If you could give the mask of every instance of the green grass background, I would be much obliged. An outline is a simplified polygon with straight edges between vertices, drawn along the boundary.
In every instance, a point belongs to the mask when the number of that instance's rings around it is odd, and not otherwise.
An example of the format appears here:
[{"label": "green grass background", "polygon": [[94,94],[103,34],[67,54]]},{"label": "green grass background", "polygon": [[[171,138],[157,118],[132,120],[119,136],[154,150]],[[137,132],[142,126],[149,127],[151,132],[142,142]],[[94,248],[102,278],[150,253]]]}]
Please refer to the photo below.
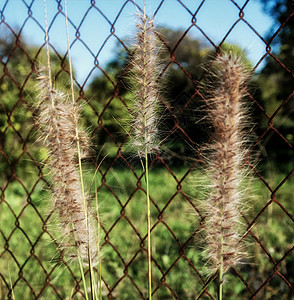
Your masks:
[{"label": "green grass background", "polygon": [[[43,226],[52,205],[50,197],[43,181],[27,180],[23,184],[15,180],[6,186],[2,184],[2,195],[0,215],[0,250],[2,254],[0,264],[0,299],[6,299],[10,294],[7,285],[12,289],[16,299],[61,299],[69,299],[74,294],[76,299],[82,298],[81,292],[76,293],[80,277],[77,262],[72,262],[67,266],[59,262],[60,253],[51,237],[59,239],[59,229],[52,216]],[[191,172],[181,183],[182,190],[177,189],[178,182],[184,177],[188,169],[184,167],[172,169],[174,176],[165,167],[155,167],[150,170],[151,197],[161,211],[171,201],[161,216],[156,207],[152,204],[152,226],[159,221],[152,233],[152,254],[158,265],[153,262],[153,288],[160,286],[154,295],[154,299],[173,299],[173,293],[180,299],[195,299],[203,285],[198,274],[191,266],[192,263],[202,277],[207,279],[205,272],[206,267],[201,252],[201,235],[197,234],[186,246],[183,257],[178,241],[183,245],[199,227],[201,219],[185,195],[198,207],[199,189],[204,176],[199,172]],[[138,177],[143,176],[140,168],[134,170],[136,175],[127,167],[114,165],[103,177],[99,172],[95,178],[98,188],[99,208],[104,229],[101,239],[103,245],[102,273],[103,279],[112,290],[112,296],[116,299],[142,299],[138,289],[147,297],[147,257],[140,240],[146,236],[147,229],[146,216],[146,198],[144,192],[137,187],[144,186],[144,180],[138,181]],[[293,223],[277,203],[272,203],[260,217],[252,230],[265,249],[250,235],[246,239],[251,256],[246,262],[235,268],[249,285],[253,292],[258,289],[274,271],[274,264],[269,255],[277,262],[292,248],[294,234]],[[258,178],[250,183],[250,192],[253,196],[248,202],[247,217],[250,223],[270,199],[270,192]],[[293,296],[284,280],[279,276],[275,275],[258,295],[256,299],[288,299]],[[225,275],[224,295],[226,299],[249,299],[250,293],[244,284],[233,270]],[[291,204],[293,179],[291,178],[276,192],[276,198],[292,216],[294,208]],[[291,272],[294,262],[293,252],[279,266],[279,272],[293,283],[294,276]],[[86,173],[88,187],[93,177],[93,170],[89,169]],[[274,177],[276,182],[269,180],[272,186],[276,186],[283,179],[283,175]],[[215,284],[211,284],[208,290],[212,296],[216,298]],[[108,291],[103,283],[103,299],[107,299]],[[171,269],[163,279],[161,275]],[[143,247],[148,248],[146,239]],[[206,294],[202,299],[210,299]]]}]

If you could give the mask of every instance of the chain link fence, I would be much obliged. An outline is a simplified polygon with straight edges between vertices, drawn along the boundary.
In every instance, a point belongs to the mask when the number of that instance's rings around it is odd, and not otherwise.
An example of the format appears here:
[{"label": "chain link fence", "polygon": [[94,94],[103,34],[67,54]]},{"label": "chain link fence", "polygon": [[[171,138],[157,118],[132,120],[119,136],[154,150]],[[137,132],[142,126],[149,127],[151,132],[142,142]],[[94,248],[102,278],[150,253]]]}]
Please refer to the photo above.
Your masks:
[{"label": "chain link fence", "polygon": [[[269,111],[256,86],[250,92],[248,99],[256,115],[256,135],[252,144],[252,153],[260,153],[261,164],[250,165],[256,178],[253,189],[256,194],[250,204],[251,208],[244,218],[248,225],[248,234],[244,237],[250,246],[251,257],[245,264],[234,268],[226,275],[226,292],[229,299],[289,299],[294,297],[293,194],[291,187],[293,171],[293,133],[284,131],[283,123],[291,128],[293,112],[293,73],[287,59],[281,59],[272,48],[274,39],[283,34],[288,24],[293,21],[293,11],[287,12],[287,16],[269,37],[261,36],[248,19],[246,9],[253,1],[225,1],[236,10],[235,19],[219,44],[213,41],[206,32],[206,28],[198,24],[198,18],[209,0],[197,1],[196,10],[189,10],[190,1],[173,1],[173,9],[184,11],[189,19],[189,26],[183,30],[174,43],[169,43],[164,34],[157,34],[169,58],[163,63],[162,80],[167,76],[170,68],[175,68],[193,89],[181,91],[171,105],[167,99],[162,99],[162,105],[167,113],[167,125],[162,136],[162,147],[164,151],[154,156],[151,161],[152,241],[153,299],[195,299],[207,280],[198,240],[205,221],[197,205],[197,191],[193,186],[193,181],[197,181],[197,169],[203,165],[195,124],[194,109],[203,96],[200,85],[205,79],[206,71],[201,69],[196,79],[190,68],[179,59],[182,45],[192,31],[197,32],[206,46],[216,52],[240,24],[257,36],[264,47],[264,53],[255,64],[254,70],[270,60],[277,71],[282,73],[290,89]],[[23,31],[31,21],[44,38],[45,33],[44,18],[35,7],[43,1],[17,1],[27,11],[19,28],[8,22],[6,14],[16,1],[1,1],[1,56],[0,87],[1,132],[0,141],[1,171],[0,234],[0,299],[56,299],[83,298],[84,294],[78,270],[74,263],[67,263],[59,251],[53,219],[48,209],[50,180],[43,162],[48,155],[39,142],[34,121],[34,110],[36,67],[45,58],[45,41],[37,45],[27,43],[28,36],[23,36]],[[73,51],[78,43],[91,58],[92,64],[83,79],[74,78],[78,103],[82,103],[83,117],[89,129],[93,144],[93,156],[85,160],[91,181],[91,171],[98,167],[96,179],[102,222],[102,291],[104,299],[147,299],[147,234],[144,198],[144,175],[137,160],[127,150],[130,136],[118,119],[129,112],[128,95],[124,82],[127,75],[127,67],[123,61],[117,71],[114,64],[105,65],[100,59],[110,40],[115,40],[123,56],[132,54],[132,50],[118,32],[127,7],[137,12],[144,7],[134,1],[120,1],[120,8],[111,19],[103,10],[103,1],[88,1],[88,7],[78,21],[69,15],[70,29],[74,36],[71,45]],[[63,1],[55,0],[48,25],[55,84],[67,86],[69,80],[68,55],[51,42],[50,36],[58,33],[55,23],[65,19]],[[108,31],[95,52],[83,36],[83,27],[90,16],[103,19]],[[164,13],[169,0],[156,1],[154,16]],[[216,293],[212,284],[200,299],[217,299]],[[97,75],[100,79],[96,85],[92,85],[91,81]],[[175,83],[167,79],[166,90]],[[290,160],[285,164],[281,162],[285,157]],[[283,88],[277,84],[276,89]]]}]

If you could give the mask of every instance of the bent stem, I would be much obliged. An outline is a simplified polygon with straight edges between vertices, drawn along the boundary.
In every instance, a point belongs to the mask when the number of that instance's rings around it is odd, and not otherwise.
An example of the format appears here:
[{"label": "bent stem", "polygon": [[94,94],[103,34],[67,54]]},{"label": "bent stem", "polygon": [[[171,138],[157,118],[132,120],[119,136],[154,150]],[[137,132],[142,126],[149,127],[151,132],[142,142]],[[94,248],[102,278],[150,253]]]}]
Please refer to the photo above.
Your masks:
[{"label": "bent stem", "polygon": [[196,297],[195,300],[199,300],[200,298],[207,289],[210,284],[216,279],[214,278],[217,278],[219,274],[218,270],[215,274],[210,277],[210,278],[203,287],[200,292]]}]

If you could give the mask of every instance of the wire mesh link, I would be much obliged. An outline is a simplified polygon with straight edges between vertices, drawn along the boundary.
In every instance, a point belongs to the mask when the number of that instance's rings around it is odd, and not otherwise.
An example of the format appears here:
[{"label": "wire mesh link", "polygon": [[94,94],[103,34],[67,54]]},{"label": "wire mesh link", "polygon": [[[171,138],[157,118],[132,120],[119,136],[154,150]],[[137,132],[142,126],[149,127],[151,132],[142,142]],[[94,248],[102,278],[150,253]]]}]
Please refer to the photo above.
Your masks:
[{"label": "wire mesh link", "polygon": [[[2,4],[0,25],[13,39],[12,46],[1,60],[0,85],[5,84],[13,93],[8,103],[4,103],[4,89],[0,98],[1,120],[0,153],[3,166],[0,209],[2,221],[0,231],[0,258],[1,262],[0,279],[1,298],[12,299],[19,288],[25,291],[30,299],[63,299],[67,296],[63,287],[69,284],[71,296],[83,297],[84,293],[74,265],[68,263],[63,255],[50,224],[53,213],[41,204],[48,196],[44,190],[51,187],[44,165],[37,156],[36,127],[33,120],[35,110],[28,99],[35,96],[27,93],[34,81],[37,65],[45,48],[45,41],[29,51],[22,32],[29,21],[45,34],[44,22],[34,11],[35,1],[20,1],[27,11],[20,28],[16,29],[6,19],[7,6],[13,5],[11,0],[7,0]],[[102,132],[115,154],[105,159],[100,166],[95,157],[88,159],[89,168],[98,168],[99,181],[98,194],[106,197],[100,209],[106,214],[106,221],[101,224],[104,234],[102,242],[103,260],[102,280],[104,297],[111,299],[122,299],[120,293],[129,291],[134,298],[147,299],[146,286],[139,282],[136,275],[141,267],[146,269],[147,245],[146,230],[142,230],[140,222],[132,214],[140,214],[135,208],[140,195],[145,194],[143,173],[136,166],[136,160],[129,157],[125,150],[128,144],[129,135],[119,136],[111,130],[107,115],[115,103],[120,103],[122,110],[131,111],[127,100],[122,92],[124,80],[128,73],[127,66],[118,77],[114,78],[100,60],[109,40],[115,39],[128,54],[132,56],[132,50],[117,32],[124,10],[131,5],[135,11],[143,9],[134,0],[121,1],[121,6],[113,22],[103,11],[99,2],[92,0],[78,24],[69,16],[68,21],[74,33],[71,48],[80,42],[94,61],[83,82],[74,77],[74,81],[78,94],[78,99],[92,116],[91,136],[94,140]],[[199,87],[206,75],[204,70],[200,78],[194,78],[177,57],[177,51],[190,32],[196,30],[216,52],[241,22],[264,44],[265,51],[252,70],[256,70],[269,57],[293,80],[293,71],[272,52],[272,43],[293,16],[294,12],[290,12],[288,17],[268,40],[264,38],[247,19],[246,7],[253,1],[247,0],[241,7],[238,1],[229,0],[238,11],[238,16],[227,31],[220,43],[216,44],[206,32],[206,28],[197,23],[206,1],[200,1],[195,11],[190,10],[185,1],[176,0],[174,7],[185,10],[191,22],[173,47],[158,33],[158,37],[170,56],[160,76],[165,77],[171,64],[177,66],[194,86],[193,95],[182,95],[180,109],[173,108],[162,98],[162,105],[171,117],[170,127],[163,138],[162,146],[175,136],[184,143],[188,143],[195,153],[195,159],[187,161],[176,155],[182,166],[181,172],[175,168],[167,154],[158,153],[152,157],[150,168],[156,172],[164,169],[165,179],[173,183],[173,189],[161,203],[151,191],[152,213],[152,234],[166,246],[164,255],[158,256],[155,249],[152,256],[152,265],[154,269],[153,295],[159,299],[194,299],[208,279],[202,271],[203,264],[195,256],[195,238],[200,235],[205,219],[190,193],[190,178],[199,165],[203,165],[202,154],[196,141],[190,135],[182,121],[191,104],[204,97]],[[254,216],[244,217],[249,229],[245,237],[268,265],[259,268],[250,263],[249,268],[233,268],[230,274],[239,279],[246,294],[245,299],[260,299],[271,285],[279,281],[285,295],[294,295],[293,277],[289,278],[284,274],[294,250],[293,243],[287,242],[278,256],[270,247],[266,237],[259,234],[257,229],[260,223],[271,231],[270,222],[263,221],[276,210],[293,227],[294,217],[289,204],[279,198],[280,192],[293,175],[294,169],[290,169],[278,179],[271,181],[255,164],[251,166],[264,192]],[[262,146],[264,139],[277,135],[286,148],[293,152],[293,145],[275,123],[277,117],[293,99],[292,91],[272,113],[267,111],[253,93],[248,98],[266,120],[267,128],[259,128],[252,153]],[[108,26],[109,32],[96,53],[83,39],[82,28],[91,14],[103,19]],[[86,91],[91,80],[98,71],[113,90],[101,107],[90,98]],[[69,71],[67,63],[68,53],[63,53],[49,40],[50,50],[56,57],[55,82],[62,81],[65,73],[68,79]],[[48,26],[50,36],[58,19],[65,17],[62,1],[56,0],[54,14]],[[168,216],[182,218],[185,213],[193,220],[184,234]],[[27,68],[17,75],[12,62],[13,58],[20,51]],[[116,169],[124,170],[129,179],[120,185]],[[167,0],[158,1],[154,16],[164,11]],[[132,235],[124,247],[122,242],[124,229]],[[200,298],[216,299],[209,288]],[[66,279],[59,280],[60,273],[67,273]],[[30,229],[30,223],[33,218],[35,226]],[[279,228],[281,236],[287,228]],[[21,119],[20,109],[27,118]],[[25,122],[25,128],[20,126],[21,122]],[[175,272],[181,275],[175,279]],[[124,184],[130,185],[127,190]],[[144,223],[144,215],[140,221]]]}]

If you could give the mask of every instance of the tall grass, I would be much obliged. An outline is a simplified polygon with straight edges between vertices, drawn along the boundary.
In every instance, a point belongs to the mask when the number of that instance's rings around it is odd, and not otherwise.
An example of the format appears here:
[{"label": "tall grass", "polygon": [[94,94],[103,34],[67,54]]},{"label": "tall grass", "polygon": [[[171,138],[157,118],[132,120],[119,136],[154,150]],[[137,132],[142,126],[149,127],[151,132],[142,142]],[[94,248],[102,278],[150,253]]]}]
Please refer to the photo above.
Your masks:
[{"label": "tall grass", "polygon": [[247,109],[244,99],[246,92],[245,86],[248,79],[248,73],[239,59],[231,54],[227,54],[219,55],[214,62],[214,71],[213,76],[217,83],[212,92],[208,103],[209,107],[208,114],[213,127],[213,137],[212,141],[208,147],[208,154],[206,158],[207,164],[207,175],[210,180],[209,193],[206,200],[203,204],[206,217],[205,222],[206,241],[207,245],[206,252],[210,270],[211,273],[218,274],[219,298],[221,300],[223,295],[224,274],[233,266],[237,264],[246,257],[246,248],[242,240],[242,235],[241,212],[244,205],[245,197],[243,181],[248,170],[246,167],[245,158],[247,151],[247,138],[244,129],[248,121],[248,116]]},{"label": "tall grass", "polygon": [[[77,167],[78,149],[75,145],[77,138],[76,132],[77,108],[73,109],[73,104],[65,95],[58,91],[51,89],[50,79],[45,75],[42,69],[38,77],[39,83],[39,94],[40,100],[38,122],[44,144],[48,150],[50,155],[48,159],[47,164],[50,170],[52,182],[52,206],[57,210],[60,223],[60,230],[61,240],[60,245],[66,258],[70,261],[77,258],[81,269],[81,274],[83,277],[83,265],[87,263],[90,267],[98,263],[97,233],[95,221],[88,206],[88,201],[82,187],[82,179]],[[84,149],[88,146],[88,141],[85,134],[79,128],[79,140]]]},{"label": "tall grass", "polygon": [[[67,299],[73,287],[78,290],[79,276],[73,278],[72,273],[79,275],[76,262],[63,267],[58,260],[51,260],[56,252],[55,245],[48,234],[55,235],[50,225],[43,234],[42,223],[36,211],[42,216],[47,216],[45,201],[50,198],[50,193],[38,184],[31,196],[31,202],[34,206],[29,205],[23,210],[28,195],[18,182],[12,182],[5,191],[5,198],[17,216],[23,209],[19,222],[20,229],[11,234],[15,227],[15,218],[6,204],[2,201],[0,213],[0,226],[3,234],[6,238],[10,236],[8,251],[4,252],[0,262],[0,273],[8,282],[9,286],[5,285],[4,280],[0,281],[0,298],[6,299],[10,288],[8,266],[10,266],[11,280],[16,299],[35,299],[32,289],[39,298],[50,299]],[[186,260],[186,256],[196,269],[203,273],[203,261],[200,250],[195,251],[192,238],[185,248],[185,257],[179,258],[181,248],[162,222],[152,232],[152,241],[156,248],[153,257],[164,272],[170,269],[165,279],[179,299],[194,299],[201,288],[203,284],[193,267]],[[159,166],[159,168],[152,169],[150,180],[152,198],[156,198],[156,203],[160,209],[164,208],[167,202],[172,199],[162,218],[182,244],[189,240],[194,231],[199,227],[200,219],[195,220],[195,215],[190,213],[193,208],[181,193],[177,193],[176,182],[166,169]],[[121,217],[121,206],[117,199],[124,205],[137,188],[138,180],[127,167],[123,167],[120,161],[104,176],[108,186],[101,185],[102,179],[100,172],[96,178],[99,190],[98,197],[103,200],[99,210],[106,232],[110,230],[114,222]],[[274,202],[273,204],[273,225],[268,227],[269,212],[264,213],[252,230],[263,245],[276,260],[283,258],[285,250],[292,248],[293,229],[292,222]],[[115,246],[126,263],[130,263],[127,271],[142,292],[146,285],[146,258],[142,255],[133,260],[135,253],[141,249],[141,241],[124,217],[117,224],[107,236],[111,244]],[[112,289],[111,295],[120,299],[140,299],[141,297],[134,285],[125,276],[115,288],[115,283],[124,276],[125,268],[120,258],[110,244],[106,243],[103,247],[102,275],[105,283],[102,287],[105,299],[108,292],[106,286]],[[257,243],[252,243],[254,257],[248,261],[248,265],[240,264],[236,269],[254,291],[266,281],[274,266],[261,246]],[[146,208],[145,202],[139,201],[143,198],[141,191],[137,191],[125,208],[125,213],[139,233],[143,240],[146,230],[146,224],[142,220],[142,213]],[[232,300],[237,299],[248,300],[251,294],[237,275],[233,271],[225,273],[225,298]],[[274,277],[257,296],[268,300],[275,295],[284,300],[289,299],[289,290],[282,279]],[[261,181],[252,181],[254,193],[252,214],[246,216],[251,220],[258,214],[270,197],[270,192],[265,189]],[[173,295],[162,283],[162,273],[154,266],[153,271],[153,288],[160,287],[152,298],[165,299],[172,299]],[[277,198],[293,215],[293,206],[291,206],[293,178],[291,177],[277,194]],[[182,182],[182,192],[197,198],[198,190],[191,191],[189,180],[202,179],[203,174],[196,170],[196,174],[189,174]],[[287,278],[291,278],[291,266],[294,262],[294,257],[290,255],[286,263],[280,266],[279,271]],[[182,179],[190,168],[183,166],[179,169],[173,167],[172,171],[178,180]],[[85,178],[86,186],[90,185],[95,169],[91,169]],[[206,290],[212,295],[216,295],[216,287],[211,283]],[[32,246],[20,231],[23,230],[35,246],[32,253]],[[151,211],[152,219],[157,220],[159,212],[155,209]],[[31,288],[27,286],[23,280],[19,280],[20,268],[23,276],[29,283]],[[24,183],[31,193],[30,185],[31,178],[25,178]],[[0,238],[0,249],[5,249],[5,239]],[[101,165],[103,175],[107,171],[108,165]],[[281,181],[284,177],[280,174],[275,178]],[[101,229],[101,240],[106,236]],[[135,174],[140,174],[141,170],[137,168]],[[39,260],[46,271],[45,273],[40,266]],[[178,261],[170,270],[172,263]],[[109,192],[109,187],[116,195]],[[205,299],[209,296],[204,295],[201,299]],[[207,182],[208,177],[201,180]],[[19,261],[19,267],[14,260]],[[51,286],[57,290],[56,294]]]},{"label": "tall grass", "polygon": [[98,297],[97,288],[93,268],[98,262],[101,257],[100,252],[99,238],[97,228],[99,225],[94,218],[89,204],[89,200],[85,193],[84,178],[82,166],[82,153],[87,153],[89,145],[89,141],[84,131],[80,128],[79,121],[79,109],[75,101],[74,93],[72,69],[69,41],[66,1],[65,2],[65,20],[66,26],[70,73],[71,91],[71,99],[66,95],[57,90],[53,89],[53,85],[51,81],[51,66],[49,48],[49,42],[47,20],[47,6],[46,0],[44,0],[45,22],[45,30],[47,53],[47,68],[40,68],[38,76],[39,88],[39,112],[37,120],[38,126],[42,134],[42,140],[50,155],[47,161],[47,164],[51,171],[52,189],[52,203],[53,209],[57,211],[61,238],[59,242],[59,246],[62,250],[65,258],[71,261],[77,258],[84,287],[85,298],[88,299],[88,292],[84,272],[84,265],[89,266],[91,294],[93,299]]},{"label": "tall grass", "polygon": [[141,160],[143,170],[145,171],[146,191],[147,216],[148,270],[148,291],[149,299],[152,299],[152,294],[151,241],[151,218],[149,176],[149,169],[148,156],[153,152],[158,149],[157,143],[158,123],[158,115],[157,113],[159,100],[158,97],[159,94],[157,81],[159,72],[159,48],[154,29],[154,20],[146,15],[145,6],[143,14],[138,14],[136,41],[133,46],[134,50],[134,56],[132,60],[132,83],[133,81],[132,91],[135,96],[132,142],[133,146],[136,150]]}]

